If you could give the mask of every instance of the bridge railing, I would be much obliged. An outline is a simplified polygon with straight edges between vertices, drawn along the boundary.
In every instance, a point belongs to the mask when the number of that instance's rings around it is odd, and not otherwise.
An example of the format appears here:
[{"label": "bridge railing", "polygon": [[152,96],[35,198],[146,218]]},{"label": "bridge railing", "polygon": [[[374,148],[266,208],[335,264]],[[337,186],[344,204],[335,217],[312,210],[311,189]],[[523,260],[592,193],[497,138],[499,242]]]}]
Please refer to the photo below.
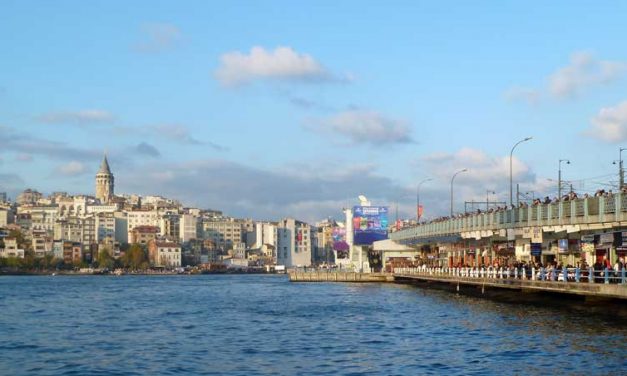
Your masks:
[{"label": "bridge railing", "polygon": [[593,283],[618,284],[627,285],[627,274],[624,268],[617,271],[606,268],[601,270],[590,268],[585,269],[575,268],[565,268],[560,269],[552,268],[518,267],[520,268],[494,267],[481,268],[471,267],[452,268],[442,267],[424,267],[400,267],[392,269],[395,275],[413,275],[435,277],[440,277],[444,279],[478,279],[482,280],[499,279],[524,280],[569,283]]},{"label": "bridge railing", "polygon": [[521,227],[586,224],[613,221],[620,221],[627,220],[627,194],[619,193],[603,197],[591,197],[579,199],[512,209],[478,213],[457,218],[447,219],[406,228],[396,232],[390,233],[390,238],[399,241],[416,238],[458,234],[469,231],[486,230],[496,230]]}]

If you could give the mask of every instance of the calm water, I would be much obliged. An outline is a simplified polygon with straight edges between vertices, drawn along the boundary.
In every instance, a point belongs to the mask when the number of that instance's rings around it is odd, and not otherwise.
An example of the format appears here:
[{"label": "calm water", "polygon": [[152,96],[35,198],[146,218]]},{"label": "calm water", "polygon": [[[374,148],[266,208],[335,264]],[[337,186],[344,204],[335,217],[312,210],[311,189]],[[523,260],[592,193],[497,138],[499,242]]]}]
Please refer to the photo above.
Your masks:
[{"label": "calm water", "polygon": [[627,374],[627,327],[622,322],[550,308],[513,305],[405,286],[364,284],[290,284],[284,276],[181,276],[57,277],[0,277],[0,375],[36,374],[55,375],[120,374],[233,374],[244,375],[267,374],[379,374],[390,375],[443,374]]}]

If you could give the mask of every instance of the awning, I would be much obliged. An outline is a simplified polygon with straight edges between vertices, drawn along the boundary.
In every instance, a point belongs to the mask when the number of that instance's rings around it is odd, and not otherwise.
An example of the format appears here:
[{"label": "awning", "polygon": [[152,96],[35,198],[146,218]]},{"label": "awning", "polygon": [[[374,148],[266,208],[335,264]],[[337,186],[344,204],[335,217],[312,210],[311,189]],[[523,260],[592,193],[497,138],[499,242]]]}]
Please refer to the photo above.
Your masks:
[{"label": "awning", "polygon": [[397,243],[390,239],[384,239],[386,240],[376,241],[373,244],[373,250],[378,251],[418,251],[411,247],[401,244]]}]

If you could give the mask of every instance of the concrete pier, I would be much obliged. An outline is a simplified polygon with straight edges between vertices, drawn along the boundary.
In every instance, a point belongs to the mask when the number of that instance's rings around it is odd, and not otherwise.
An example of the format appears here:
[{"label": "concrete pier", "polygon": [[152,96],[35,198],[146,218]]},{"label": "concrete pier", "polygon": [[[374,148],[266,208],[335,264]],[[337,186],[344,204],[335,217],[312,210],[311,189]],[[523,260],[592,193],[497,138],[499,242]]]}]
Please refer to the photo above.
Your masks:
[{"label": "concrete pier", "polygon": [[500,279],[496,278],[483,278],[463,277],[447,275],[431,275],[424,273],[366,273],[330,271],[289,271],[289,281],[294,282],[330,282],[353,283],[389,283],[414,284],[418,286],[441,285],[460,291],[460,288],[478,290],[482,292],[488,290],[492,292],[499,291],[506,293],[532,293],[548,295],[560,294],[566,296],[585,298],[587,300],[601,299],[620,300],[627,302],[627,284],[612,284],[598,283],[546,281],[509,278]]},{"label": "concrete pier", "polygon": [[340,282],[363,283],[374,283],[394,282],[394,276],[389,273],[365,273],[333,271],[310,271],[306,272],[300,271],[288,271],[290,282]]}]

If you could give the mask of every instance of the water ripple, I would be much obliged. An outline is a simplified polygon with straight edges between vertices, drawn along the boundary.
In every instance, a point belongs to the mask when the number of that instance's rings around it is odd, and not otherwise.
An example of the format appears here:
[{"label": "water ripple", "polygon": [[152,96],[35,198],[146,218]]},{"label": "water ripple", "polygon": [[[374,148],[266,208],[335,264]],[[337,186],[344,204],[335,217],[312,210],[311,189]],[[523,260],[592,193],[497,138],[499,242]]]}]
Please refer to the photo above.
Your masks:
[{"label": "water ripple", "polygon": [[409,286],[350,284],[291,284],[282,276],[231,276],[9,277],[0,277],[0,334],[0,374],[74,375],[143,375],[147,374],[250,375],[389,375],[440,374],[461,375],[554,373],[556,369],[569,374],[621,373],[627,365],[624,359],[627,328],[615,321],[557,308],[505,304],[442,292],[416,289]]}]

